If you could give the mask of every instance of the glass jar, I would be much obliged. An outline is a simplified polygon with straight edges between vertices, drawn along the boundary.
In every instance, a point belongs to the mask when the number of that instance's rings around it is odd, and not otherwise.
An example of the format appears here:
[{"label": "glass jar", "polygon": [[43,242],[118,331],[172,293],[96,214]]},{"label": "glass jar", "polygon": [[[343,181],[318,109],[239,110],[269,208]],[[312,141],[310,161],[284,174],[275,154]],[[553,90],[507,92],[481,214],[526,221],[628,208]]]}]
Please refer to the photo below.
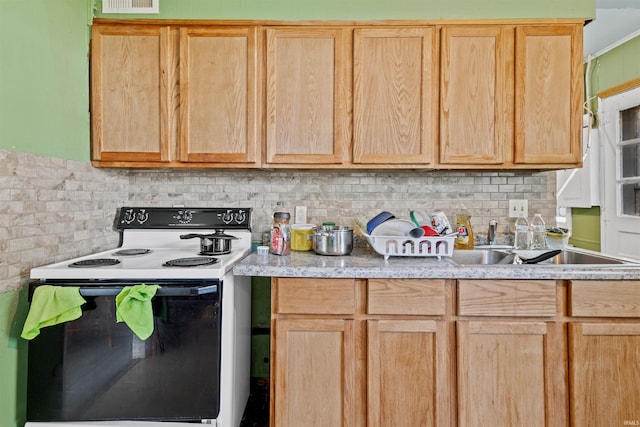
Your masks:
[{"label": "glass jar", "polygon": [[272,254],[279,255],[289,255],[291,248],[290,212],[275,212],[273,222],[270,233],[270,250]]}]

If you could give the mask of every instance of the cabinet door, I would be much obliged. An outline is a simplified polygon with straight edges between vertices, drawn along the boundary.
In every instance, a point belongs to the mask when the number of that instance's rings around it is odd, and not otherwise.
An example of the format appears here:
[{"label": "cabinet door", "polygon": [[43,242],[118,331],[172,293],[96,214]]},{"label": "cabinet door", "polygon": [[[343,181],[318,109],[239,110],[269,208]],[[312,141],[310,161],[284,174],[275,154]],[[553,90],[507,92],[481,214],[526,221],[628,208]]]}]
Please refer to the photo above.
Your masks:
[{"label": "cabinet door", "polygon": [[590,427],[636,425],[640,425],[640,324],[625,323],[581,324],[570,324],[569,334],[570,344],[570,408],[572,427],[585,426]]},{"label": "cabinet door", "polygon": [[209,165],[234,166],[252,165],[259,161],[257,94],[257,57],[256,28],[200,27],[186,27],[180,29],[180,162],[205,162]]},{"label": "cabinet door", "polygon": [[446,27],[442,29],[440,93],[441,98],[440,113],[440,164],[499,164],[512,155],[513,127],[513,52],[514,34],[513,27],[493,26],[469,26],[467,27]]},{"label": "cabinet door", "polygon": [[516,61],[515,112],[516,116],[515,129],[515,163],[536,164],[567,164],[576,165],[581,163],[580,142],[583,97],[582,32],[582,25],[558,25],[556,26],[516,26]]},{"label": "cabinet door", "polygon": [[466,321],[457,323],[458,385],[458,427],[479,426],[525,426],[538,427],[567,425],[566,412],[566,374],[564,364],[557,361],[566,360],[562,350],[566,351],[565,336],[560,325],[542,322],[489,322]]},{"label": "cabinet door", "polygon": [[92,30],[91,83],[92,156],[94,161],[109,162],[165,162],[170,160],[170,146],[176,142],[171,134],[172,94],[172,57],[175,53],[172,48],[169,26],[126,25],[93,25]]},{"label": "cabinet door", "polygon": [[266,55],[266,163],[275,165],[279,164],[330,165],[343,163],[346,126],[345,83],[345,66],[343,34],[345,30],[338,28],[267,28],[266,33],[267,44]]},{"label": "cabinet door", "polygon": [[415,28],[383,28],[354,30],[353,97],[353,162],[359,164],[377,164],[425,166],[432,163],[435,149],[437,133],[437,68],[438,61],[435,31],[432,27]]},{"label": "cabinet door", "polygon": [[444,322],[425,320],[369,320],[368,325],[368,355],[367,359],[368,375],[367,426],[372,427],[411,427],[450,426],[450,384],[446,326]]},{"label": "cabinet door", "polygon": [[272,356],[274,371],[271,376],[275,382],[271,398],[274,403],[274,425],[280,427],[321,427],[332,426],[355,427],[357,389],[355,376],[356,356],[355,352],[354,321],[337,319],[276,319],[275,324],[275,344]]}]

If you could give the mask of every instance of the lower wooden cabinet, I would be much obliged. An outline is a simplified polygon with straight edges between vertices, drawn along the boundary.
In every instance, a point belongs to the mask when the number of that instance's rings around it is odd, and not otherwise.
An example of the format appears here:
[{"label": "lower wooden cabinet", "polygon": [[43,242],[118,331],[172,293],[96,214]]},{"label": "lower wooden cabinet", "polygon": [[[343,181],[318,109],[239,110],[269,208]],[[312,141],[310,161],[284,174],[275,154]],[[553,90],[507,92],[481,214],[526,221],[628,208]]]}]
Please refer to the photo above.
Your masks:
[{"label": "lower wooden cabinet", "polygon": [[446,327],[444,321],[424,320],[369,320],[367,324],[367,422],[366,426],[442,426],[449,425],[448,394],[448,360]]},{"label": "lower wooden cabinet", "polygon": [[590,323],[575,323],[570,325],[570,360],[569,358],[571,391],[570,398],[570,409],[572,417],[572,426],[633,426],[640,425],[640,324],[620,323]]},{"label": "lower wooden cabinet", "polygon": [[280,319],[275,322],[276,351],[273,368],[275,376],[273,393],[278,397],[275,406],[275,425],[285,427],[296,427],[355,426],[355,414],[354,406],[357,395],[355,388],[356,367],[354,325],[354,320],[328,319]]},{"label": "lower wooden cabinet", "polygon": [[580,281],[571,281],[569,288],[569,311],[572,321],[569,326],[570,408],[572,427],[585,426],[640,426],[640,281]]},{"label": "lower wooden cabinet", "polygon": [[563,329],[550,322],[470,321],[457,322],[457,378],[458,426],[555,426],[567,425],[564,407],[564,396],[566,372],[563,364],[557,362],[564,360],[562,351],[558,352],[557,344],[563,342]]},{"label": "lower wooden cabinet", "polygon": [[502,426],[563,427],[640,425],[640,281],[475,280],[274,278],[272,282],[272,338],[271,427],[330,426],[361,427]]}]

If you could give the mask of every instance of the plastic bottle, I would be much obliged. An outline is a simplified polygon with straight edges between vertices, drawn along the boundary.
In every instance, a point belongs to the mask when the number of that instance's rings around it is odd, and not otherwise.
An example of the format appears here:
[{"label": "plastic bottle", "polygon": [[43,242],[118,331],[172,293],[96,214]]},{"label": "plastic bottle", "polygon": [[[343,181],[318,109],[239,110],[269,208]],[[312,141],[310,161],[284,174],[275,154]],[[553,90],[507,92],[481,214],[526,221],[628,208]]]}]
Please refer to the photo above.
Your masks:
[{"label": "plastic bottle", "polygon": [[531,222],[532,237],[531,244],[531,249],[544,249],[546,246],[546,242],[545,223],[540,213],[536,213],[533,218]]},{"label": "plastic bottle", "polygon": [[525,250],[529,249],[530,245],[530,232],[529,223],[526,217],[521,215],[516,219],[515,226],[515,234],[514,245],[515,249]]},{"label": "plastic bottle", "polygon": [[474,238],[472,229],[471,224],[471,215],[466,209],[462,208],[455,216],[456,229],[457,235],[455,239],[455,249],[474,249]]}]

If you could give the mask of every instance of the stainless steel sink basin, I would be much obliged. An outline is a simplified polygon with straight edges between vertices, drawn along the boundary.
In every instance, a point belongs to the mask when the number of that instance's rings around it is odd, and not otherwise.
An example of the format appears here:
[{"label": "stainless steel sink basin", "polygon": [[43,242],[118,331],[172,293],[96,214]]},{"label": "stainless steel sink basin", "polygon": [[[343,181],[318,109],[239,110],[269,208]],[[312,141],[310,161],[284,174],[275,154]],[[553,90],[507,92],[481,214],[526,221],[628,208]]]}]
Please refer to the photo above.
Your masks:
[{"label": "stainless steel sink basin", "polygon": [[572,265],[570,264],[579,265],[605,265],[628,264],[628,262],[618,259],[600,255],[565,250],[558,255],[550,259],[540,262],[540,264],[549,264]]},{"label": "stainless steel sink basin", "polygon": [[[502,261],[508,264],[513,260],[513,255],[504,251],[484,249],[476,249],[472,250],[454,250],[451,259],[456,263],[462,265],[489,265],[496,264],[501,261]],[[506,259],[508,257],[511,259]]]},{"label": "stainless steel sink basin", "polygon": [[[504,249],[475,249],[473,250],[454,250],[451,260],[457,264],[462,265],[493,265],[497,264],[506,265],[513,265],[513,259],[514,255],[508,250]],[[540,265],[549,265],[551,264],[560,265],[639,265],[627,261],[610,257],[604,255],[588,253],[570,250],[565,250],[556,256],[538,263]]]}]

